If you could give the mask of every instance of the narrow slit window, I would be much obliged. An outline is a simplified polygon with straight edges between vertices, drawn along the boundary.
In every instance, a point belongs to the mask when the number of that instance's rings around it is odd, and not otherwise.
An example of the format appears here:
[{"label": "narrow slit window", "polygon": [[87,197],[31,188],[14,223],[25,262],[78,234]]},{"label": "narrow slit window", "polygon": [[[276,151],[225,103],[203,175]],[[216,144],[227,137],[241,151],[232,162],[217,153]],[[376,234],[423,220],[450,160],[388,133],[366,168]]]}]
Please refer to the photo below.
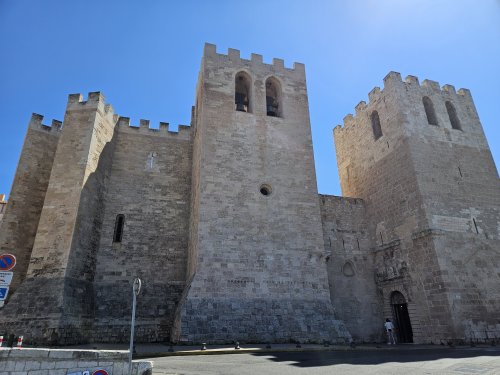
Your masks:
[{"label": "narrow slit window", "polygon": [[462,130],[461,124],[454,106],[450,101],[446,101],[445,104],[447,110],[451,125],[453,129]]},{"label": "narrow slit window", "polygon": [[123,231],[124,227],[124,216],[123,214],[119,214],[116,218],[115,223],[115,227],[114,231],[113,242],[120,243],[122,242]]},{"label": "narrow slit window", "polygon": [[428,123],[428,124],[433,125],[438,125],[436,114],[434,108],[433,103],[429,97],[425,96],[422,99],[424,107]]},{"label": "narrow slit window", "polygon": [[383,134],[382,133],[381,125],[379,116],[377,111],[373,111],[371,115],[372,131],[373,129],[374,139],[376,140],[380,138]]},{"label": "narrow slit window", "polygon": [[251,81],[250,77],[247,73],[243,72],[239,72],[235,78],[235,110],[243,112],[251,112],[251,100],[250,95]]},{"label": "narrow slit window", "polygon": [[266,80],[266,112],[267,116],[278,117],[282,117],[282,100],[281,87],[278,81],[273,77],[271,77]]}]

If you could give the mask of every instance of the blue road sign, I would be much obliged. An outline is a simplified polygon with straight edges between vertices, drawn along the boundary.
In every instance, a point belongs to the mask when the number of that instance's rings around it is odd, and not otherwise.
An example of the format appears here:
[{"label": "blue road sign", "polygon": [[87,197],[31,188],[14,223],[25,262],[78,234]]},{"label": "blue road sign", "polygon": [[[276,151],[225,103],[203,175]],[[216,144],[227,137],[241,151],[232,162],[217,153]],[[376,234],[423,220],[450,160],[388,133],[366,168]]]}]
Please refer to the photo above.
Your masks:
[{"label": "blue road sign", "polygon": [[10,287],[0,287],[0,301],[2,301],[6,299],[7,297],[8,292],[9,288]]}]

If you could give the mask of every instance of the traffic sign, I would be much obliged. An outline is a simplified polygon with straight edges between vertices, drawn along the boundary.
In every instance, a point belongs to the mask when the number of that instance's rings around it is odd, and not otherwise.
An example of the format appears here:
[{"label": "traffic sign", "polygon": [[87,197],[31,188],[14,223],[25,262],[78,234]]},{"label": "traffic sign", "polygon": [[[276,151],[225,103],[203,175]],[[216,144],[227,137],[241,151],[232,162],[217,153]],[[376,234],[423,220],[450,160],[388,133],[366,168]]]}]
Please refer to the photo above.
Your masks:
[{"label": "traffic sign", "polygon": [[0,271],[0,286],[10,285],[13,276],[13,272],[4,272]]},{"label": "traffic sign", "polygon": [[7,286],[0,286],[0,301],[4,301],[7,297],[9,289],[9,287]]},{"label": "traffic sign", "polygon": [[103,369],[95,371],[94,371],[92,375],[109,375],[107,371]]},{"label": "traffic sign", "polygon": [[16,263],[16,259],[14,255],[10,254],[3,254],[1,255],[0,256],[0,271],[8,271],[15,267]]}]

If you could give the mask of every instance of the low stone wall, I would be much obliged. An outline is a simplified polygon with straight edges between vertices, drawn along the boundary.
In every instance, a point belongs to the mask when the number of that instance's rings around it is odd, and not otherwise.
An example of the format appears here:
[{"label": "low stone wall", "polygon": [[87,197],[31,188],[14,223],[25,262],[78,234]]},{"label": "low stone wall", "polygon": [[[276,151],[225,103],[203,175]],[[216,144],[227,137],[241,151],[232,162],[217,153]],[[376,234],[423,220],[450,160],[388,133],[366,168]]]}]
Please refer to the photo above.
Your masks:
[{"label": "low stone wall", "polygon": [[[106,350],[40,349],[31,348],[23,349],[0,348],[0,375],[7,375],[99,375],[108,373],[110,375],[128,375],[128,351]],[[132,375],[152,375],[152,362],[142,361],[133,361],[132,366]],[[97,370],[103,370],[106,372],[100,372]]]}]

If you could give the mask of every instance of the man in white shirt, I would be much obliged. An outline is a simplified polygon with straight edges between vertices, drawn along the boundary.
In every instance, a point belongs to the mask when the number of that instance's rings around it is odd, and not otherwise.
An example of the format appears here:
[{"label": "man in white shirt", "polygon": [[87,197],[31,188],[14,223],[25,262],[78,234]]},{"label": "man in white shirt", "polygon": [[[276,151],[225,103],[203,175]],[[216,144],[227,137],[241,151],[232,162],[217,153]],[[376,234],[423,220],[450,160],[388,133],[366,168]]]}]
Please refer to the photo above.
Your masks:
[{"label": "man in white shirt", "polygon": [[395,344],[396,344],[396,341],[394,335],[394,326],[390,319],[388,318],[387,317],[385,324],[384,322],[384,327],[385,327],[388,339],[388,345]]}]

